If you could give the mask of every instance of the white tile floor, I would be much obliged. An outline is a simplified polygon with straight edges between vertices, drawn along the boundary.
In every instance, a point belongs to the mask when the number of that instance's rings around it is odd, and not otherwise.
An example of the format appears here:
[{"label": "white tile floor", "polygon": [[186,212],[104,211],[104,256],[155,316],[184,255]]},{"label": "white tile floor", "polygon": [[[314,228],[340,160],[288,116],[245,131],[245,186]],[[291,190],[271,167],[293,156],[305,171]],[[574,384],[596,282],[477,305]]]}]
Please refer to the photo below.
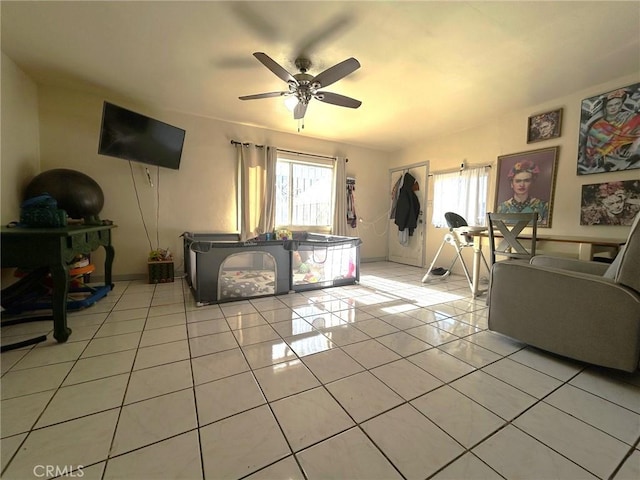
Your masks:
[{"label": "white tile floor", "polygon": [[488,331],[485,300],[471,300],[466,282],[458,276],[421,285],[422,269],[383,262],[362,264],[360,285],[196,308],[184,282],[155,285],[121,281],[110,295],[90,308],[70,314],[71,338],[63,345],[51,340],[51,321],[2,328],[3,344],[43,332],[50,333],[47,343],[1,354],[2,479],[44,478],[67,473],[86,479],[238,479],[395,479],[545,479],[640,479],[640,376],[592,367],[550,355]]}]

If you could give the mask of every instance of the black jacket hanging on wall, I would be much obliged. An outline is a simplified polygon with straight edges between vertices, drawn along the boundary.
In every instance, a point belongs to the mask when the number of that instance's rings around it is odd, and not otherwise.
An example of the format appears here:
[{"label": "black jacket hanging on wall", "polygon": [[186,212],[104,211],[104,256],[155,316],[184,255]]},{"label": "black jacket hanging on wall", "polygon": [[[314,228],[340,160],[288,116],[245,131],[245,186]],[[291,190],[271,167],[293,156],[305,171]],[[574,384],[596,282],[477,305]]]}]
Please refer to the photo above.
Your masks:
[{"label": "black jacket hanging on wall", "polygon": [[407,229],[409,230],[409,235],[413,235],[414,230],[417,226],[417,222],[420,211],[420,205],[419,200],[414,191],[415,178],[409,173],[405,173],[403,183],[398,196],[395,213],[395,223],[400,231]]}]

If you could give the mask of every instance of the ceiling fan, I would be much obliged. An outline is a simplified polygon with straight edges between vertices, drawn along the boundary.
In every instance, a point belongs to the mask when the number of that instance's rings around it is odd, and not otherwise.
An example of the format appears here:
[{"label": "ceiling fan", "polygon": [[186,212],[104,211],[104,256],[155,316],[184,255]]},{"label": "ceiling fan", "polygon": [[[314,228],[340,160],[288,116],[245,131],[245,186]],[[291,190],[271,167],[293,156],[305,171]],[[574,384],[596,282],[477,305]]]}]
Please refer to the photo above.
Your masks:
[{"label": "ceiling fan", "polygon": [[264,93],[239,97],[240,100],[249,100],[285,96],[293,96],[297,101],[294,110],[294,119],[299,120],[304,118],[310,100],[315,99],[326,103],[351,108],[357,108],[363,103],[353,98],[320,90],[334,83],[352,73],[360,67],[360,63],[353,57],[339,63],[314,76],[307,73],[311,65],[311,61],[303,57],[296,59],[295,64],[300,73],[293,75],[263,52],[255,52],[254,56],[273,73],[284,81],[288,83],[289,89],[285,91]]}]

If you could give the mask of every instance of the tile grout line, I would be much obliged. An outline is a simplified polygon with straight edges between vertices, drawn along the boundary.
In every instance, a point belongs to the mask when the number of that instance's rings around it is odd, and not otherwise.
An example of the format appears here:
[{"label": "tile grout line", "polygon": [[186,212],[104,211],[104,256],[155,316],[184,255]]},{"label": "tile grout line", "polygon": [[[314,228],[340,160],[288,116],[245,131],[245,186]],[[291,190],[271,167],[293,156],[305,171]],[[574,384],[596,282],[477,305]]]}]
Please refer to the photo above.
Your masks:
[{"label": "tile grout line", "polygon": [[[156,291],[156,285],[154,285],[153,289],[145,317],[145,321],[143,325],[130,369],[128,375],[127,383],[123,393],[122,399],[119,407],[118,408],[118,413],[114,427],[106,457],[104,460],[104,468],[102,469],[101,480],[103,480],[108,467],[109,461],[112,457],[112,454],[120,420],[122,416],[122,412],[125,406],[126,398],[128,392],[135,366],[136,359],[137,359],[144,332],[144,329],[148,321],[151,304]],[[126,290],[130,287],[130,283],[123,293],[121,297],[125,295]]]},{"label": "tile grout line", "polygon": [[[293,449],[278,418],[273,410],[273,408],[265,393],[263,388],[256,376],[253,368],[249,362],[243,349],[237,337],[233,335],[235,341],[245,361],[249,367],[249,370],[254,381],[261,393],[266,403],[264,404],[268,407],[272,417],[276,423],[282,436],[285,441],[294,460],[300,471],[306,480],[308,480],[308,477]],[[280,458],[269,464],[242,477],[243,478],[257,472],[265,469],[283,459]],[[223,311],[224,317],[228,327],[231,328],[226,315]],[[269,325],[275,333],[279,335],[279,333]],[[264,319],[258,310],[256,309],[257,313]],[[296,353],[296,357],[299,361],[300,359]],[[253,407],[253,409],[261,407]]]}]

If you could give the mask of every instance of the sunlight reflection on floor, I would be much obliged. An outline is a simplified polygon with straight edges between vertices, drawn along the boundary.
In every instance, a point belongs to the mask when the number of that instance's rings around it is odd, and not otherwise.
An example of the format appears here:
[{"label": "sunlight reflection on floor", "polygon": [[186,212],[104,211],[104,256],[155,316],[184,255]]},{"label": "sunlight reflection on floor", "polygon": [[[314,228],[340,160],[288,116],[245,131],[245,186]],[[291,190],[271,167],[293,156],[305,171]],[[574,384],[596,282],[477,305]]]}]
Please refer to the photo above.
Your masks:
[{"label": "sunlight reflection on floor", "polygon": [[[386,293],[378,292],[374,295],[366,295],[355,299],[362,305],[372,305],[384,303],[394,303],[381,309],[388,313],[394,313],[405,312],[425,306],[436,305],[440,303],[461,300],[468,297],[468,291],[460,289],[460,282],[456,281],[445,283],[439,282],[432,285],[422,284],[418,281],[405,281],[378,276],[374,274],[362,274],[360,278],[360,284],[372,288],[381,290]],[[446,291],[452,287],[456,289],[452,291]],[[401,299],[408,302],[399,303]]]}]

